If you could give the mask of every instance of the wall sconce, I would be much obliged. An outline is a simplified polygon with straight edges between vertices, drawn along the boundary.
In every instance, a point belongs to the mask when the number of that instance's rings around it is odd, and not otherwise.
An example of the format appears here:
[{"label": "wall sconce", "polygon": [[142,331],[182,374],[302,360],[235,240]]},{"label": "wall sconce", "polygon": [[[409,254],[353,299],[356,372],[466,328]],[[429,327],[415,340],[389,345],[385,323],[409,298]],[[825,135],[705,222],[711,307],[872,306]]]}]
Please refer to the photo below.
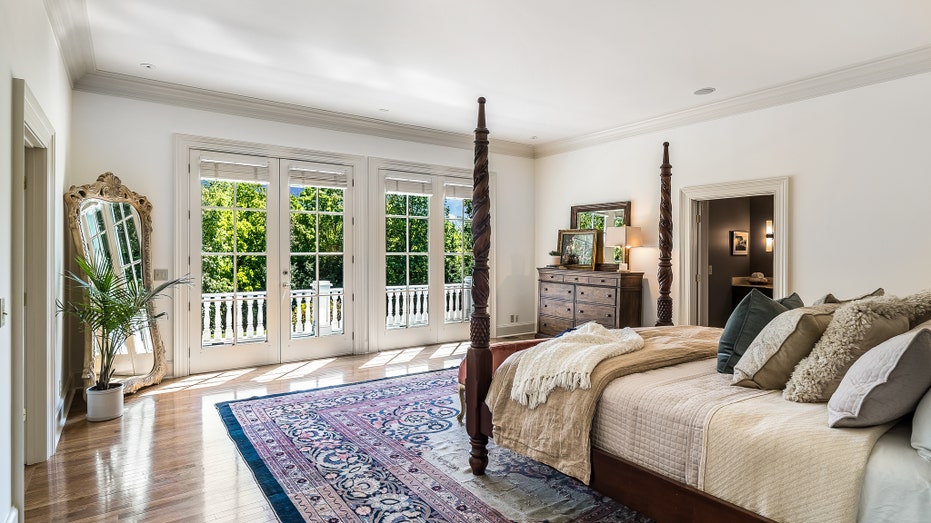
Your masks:
[{"label": "wall sconce", "polygon": [[629,270],[629,249],[633,247],[638,247],[642,246],[641,229],[638,227],[622,226],[620,227],[605,227],[605,263],[614,259],[614,247],[620,247],[624,249],[623,262],[619,263],[619,267],[618,272],[625,272]]},{"label": "wall sconce", "polygon": [[773,220],[765,220],[765,252],[772,252],[773,250],[774,233],[773,232]]}]

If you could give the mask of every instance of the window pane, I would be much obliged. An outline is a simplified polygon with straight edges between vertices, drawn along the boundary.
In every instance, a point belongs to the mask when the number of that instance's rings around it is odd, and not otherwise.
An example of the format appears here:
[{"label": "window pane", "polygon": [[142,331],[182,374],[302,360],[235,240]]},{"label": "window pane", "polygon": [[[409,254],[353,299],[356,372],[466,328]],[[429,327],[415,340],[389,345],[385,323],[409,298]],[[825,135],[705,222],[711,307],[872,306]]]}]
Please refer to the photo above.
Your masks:
[{"label": "window pane", "polygon": [[266,257],[262,255],[257,256],[252,255],[248,256],[236,256],[237,267],[236,274],[237,290],[240,292],[260,292],[266,290]]},{"label": "window pane", "polygon": [[236,182],[236,205],[238,208],[259,209],[265,209],[266,205],[266,186],[263,184],[243,182]]},{"label": "window pane", "polygon": [[344,206],[344,189],[326,188],[318,188],[319,196],[320,210],[324,212],[337,212],[342,213]]},{"label": "window pane", "polygon": [[406,226],[407,220],[403,218],[386,218],[386,252],[392,253],[407,252],[406,243]]},{"label": "window pane", "polygon": [[409,214],[412,216],[429,216],[429,196],[421,196],[409,195]]},{"label": "window pane", "polygon": [[459,221],[446,221],[444,228],[444,252],[461,252],[462,246],[463,245],[462,230],[463,224]]},{"label": "window pane", "polygon": [[216,256],[206,255],[202,257],[202,287],[204,293],[228,293],[234,291],[233,278],[233,256]]},{"label": "window pane", "polygon": [[409,277],[410,281],[410,285],[428,285],[428,257],[425,255],[410,255],[410,272]]},{"label": "window pane", "polygon": [[386,286],[401,286],[406,285],[407,281],[406,276],[406,256],[402,255],[388,255],[386,258]]},{"label": "window pane", "polygon": [[319,215],[320,228],[319,233],[320,238],[319,245],[319,251],[324,252],[337,253],[343,251],[343,215]]},{"label": "window pane", "polygon": [[211,253],[233,252],[233,211],[223,210],[202,210],[202,252]]},{"label": "window pane", "polygon": [[236,227],[237,245],[236,243],[237,252],[246,253],[264,253],[266,249],[266,212],[257,211],[236,211],[237,217]]},{"label": "window pane", "polygon": [[331,288],[342,288],[344,284],[344,256],[340,255],[323,255],[319,257],[320,263],[320,281],[329,281]]},{"label": "window pane", "polygon": [[445,256],[444,263],[444,283],[448,284],[455,283],[462,283],[462,270],[463,260],[462,256],[456,256]]},{"label": "window pane", "polygon": [[463,238],[463,248],[464,252],[471,252],[473,249],[473,239],[472,222],[471,221],[464,223]]},{"label": "window pane", "polygon": [[410,221],[410,252],[427,252],[429,244],[428,237],[428,222],[424,219],[412,219]]},{"label": "window pane", "polygon": [[314,283],[316,279],[316,256],[310,255],[292,255],[290,266],[290,279],[292,292],[299,290],[310,290],[314,288]]},{"label": "window pane", "polygon": [[290,225],[291,229],[291,253],[311,253],[316,251],[316,216],[313,214],[299,213],[291,213],[291,221]]},{"label": "window pane", "polygon": [[231,182],[215,180],[201,180],[202,206],[229,207],[233,205],[233,190],[234,184]]},{"label": "window pane", "polygon": [[406,196],[397,194],[386,194],[386,215],[406,215]]},{"label": "window pane", "polygon": [[289,191],[290,210],[299,210],[312,211],[316,210],[316,188],[312,187],[290,186]]}]

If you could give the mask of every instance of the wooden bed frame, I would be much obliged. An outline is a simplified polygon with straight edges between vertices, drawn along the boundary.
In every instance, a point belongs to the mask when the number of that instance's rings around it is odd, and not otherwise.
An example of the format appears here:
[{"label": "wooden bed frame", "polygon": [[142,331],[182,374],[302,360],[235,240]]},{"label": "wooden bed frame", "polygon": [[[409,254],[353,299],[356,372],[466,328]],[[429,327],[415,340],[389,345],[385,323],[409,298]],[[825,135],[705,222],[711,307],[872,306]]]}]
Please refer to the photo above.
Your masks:
[{"label": "wooden bed frame", "polygon": [[[471,345],[466,357],[466,426],[471,442],[469,463],[475,475],[483,475],[488,463],[487,443],[492,434],[492,416],[484,401],[492,378],[492,356],[489,348],[490,330],[490,317],[488,313],[489,283],[489,269],[488,262],[491,239],[488,173],[488,131],[485,118],[485,98],[478,98],[478,123],[475,132],[473,215],[474,266],[472,292],[474,308],[471,318]],[[761,516],[598,449],[593,449],[591,487],[658,522],[700,522],[715,523],[772,521]],[[672,301],[670,294],[672,279],[671,261],[672,237],[671,168],[666,141],[661,169],[661,196],[659,230],[660,253],[658,278],[660,293],[657,302],[657,326],[672,325]]]}]

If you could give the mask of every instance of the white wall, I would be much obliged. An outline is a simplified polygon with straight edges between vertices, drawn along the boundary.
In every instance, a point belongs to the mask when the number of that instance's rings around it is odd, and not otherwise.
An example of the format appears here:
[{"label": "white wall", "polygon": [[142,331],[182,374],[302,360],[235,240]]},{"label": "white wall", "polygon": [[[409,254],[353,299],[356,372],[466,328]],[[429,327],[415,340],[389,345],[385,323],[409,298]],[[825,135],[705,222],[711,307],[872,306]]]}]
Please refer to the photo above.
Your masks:
[{"label": "white wall", "polygon": [[[172,268],[175,252],[173,235],[175,210],[174,155],[174,133],[179,133],[339,153],[351,154],[471,169],[473,153],[468,149],[457,149],[326,130],[247,118],[77,91],[73,97],[73,124],[74,146],[67,182],[73,184],[91,183],[101,173],[112,170],[127,186],[149,198],[153,204],[153,265],[158,268]],[[535,306],[533,292],[534,273],[533,256],[533,160],[492,154],[489,168],[497,175],[497,193],[507,197],[497,199],[497,208],[492,211],[499,226],[494,241],[497,252],[496,281],[496,304],[499,326],[508,320],[510,314],[519,314],[521,321],[533,321]],[[160,323],[169,357],[172,353],[171,318]],[[475,122],[463,122],[463,129],[470,130]]]},{"label": "white wall", "polygon": [[[42,2],[28,2],[9,0],[0,0],[0,296],[9,303],[12,285],[12,202],[11,191],[22,187],[22,183],[11,179],[12,78],[16,77],[24,79],[56,131],[56,178],[53,184],[61,195],[68,147],[68,130],[70,126],[70,86]],[[12,478],[16,474],[21,476],[23,467],[21,449],[17,453],[11,444],[12,419],[11,404],[12,390],[11,329],[9,323],[0,329],[0,522],[14,516],[12,505],[22,494],[13,492]],[[61,223],[62,208],[56,210],[56,237],[60,239],[63,234]],[[61,267],[61,250],[55,253],[57,267]],[[10,317],[9,321],[22,321],[22,318]]]},{"label": "white wall", "polygon": [[[663,141],[669,141],[675,226],[680,225],[679,191],[682,187],[789,175],[788,291],[797,291],[807,303],[828,292],[847,297],[883,286],[888,293],[902,295],[931,287],[931,272],[926,261],[931,258],[931,244],[923,232],[931,218],[931,74],[925,74],[796,103],[595,146],[536,160],[536,263],[545,263],[545,252],[553,247],[558,229],[568,227],[570,205],[631,199],[633,224],[643,227],[649,249],[634,249],[633,269],[645,271],[650,286],[644,297],[644,325],[655,323],[659,180]],[[678,322],[679,286],[684,278],[677,271],[679,255],[678,230],[674,234],[673,271],[674,316]]]}]

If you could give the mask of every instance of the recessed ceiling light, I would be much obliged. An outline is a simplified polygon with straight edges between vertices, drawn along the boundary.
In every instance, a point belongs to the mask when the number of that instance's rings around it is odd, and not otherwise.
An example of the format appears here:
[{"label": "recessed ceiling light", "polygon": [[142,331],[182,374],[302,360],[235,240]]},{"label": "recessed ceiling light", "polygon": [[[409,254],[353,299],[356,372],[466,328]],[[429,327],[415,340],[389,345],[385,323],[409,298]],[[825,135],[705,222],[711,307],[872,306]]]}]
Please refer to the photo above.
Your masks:
[{"label": "recessed ceiling light", "polygon": [[385,108],[379,108],[378,110],[382,112],[389,112],[389,109]]},{"label": "recessed ceiling light", "polygon": [[705,95],[713,93],[716,89],[712,87],[706,87],[697,90],[693,93],[696,95]]},{"label": "recessed ceiling light", "polygon": [[151,63],[144,62],[139,64],[142,68],[147,69],[154,69],[155,67],[155,65]]},{"label": "recessed ceiling light", "polygon": [[537,140],[538,138],[539,137],[535,135],[530,137],[531,140]]}]

